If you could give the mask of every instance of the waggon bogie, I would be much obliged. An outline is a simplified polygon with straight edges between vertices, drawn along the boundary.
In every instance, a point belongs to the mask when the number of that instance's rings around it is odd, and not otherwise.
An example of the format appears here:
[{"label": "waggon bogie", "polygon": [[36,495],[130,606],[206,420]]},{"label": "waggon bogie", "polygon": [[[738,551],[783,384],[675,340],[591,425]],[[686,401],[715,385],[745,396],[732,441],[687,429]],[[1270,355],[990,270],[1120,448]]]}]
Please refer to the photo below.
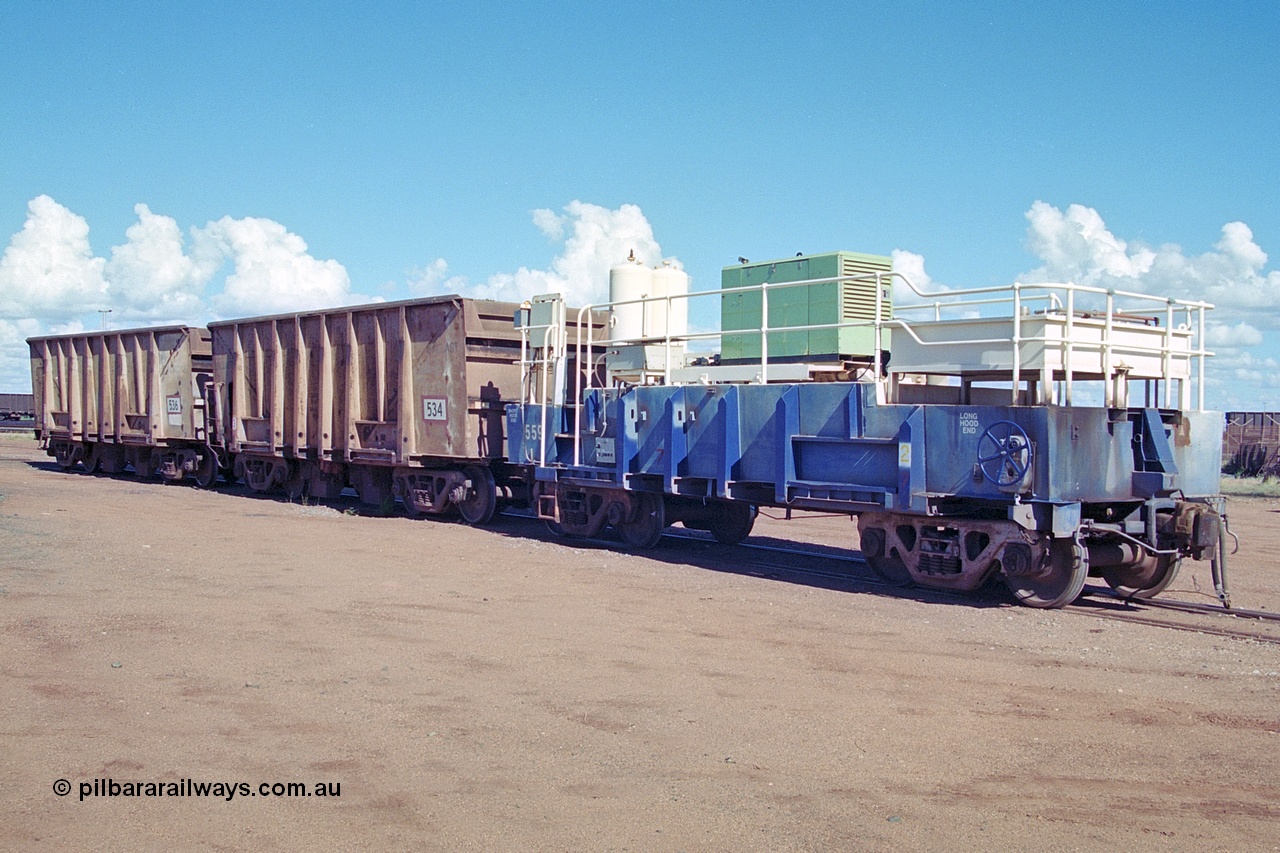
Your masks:
[{"label": "waggon bogie", "polygon": [[488,465],[482,462],[446,467],[396,468],[392,480],[393,494],[401,500],[407,513],[412,516],[458,514],[467,524],[478,525],[487,524],[493,517],[498,505],[498,498],[496,480]]}]

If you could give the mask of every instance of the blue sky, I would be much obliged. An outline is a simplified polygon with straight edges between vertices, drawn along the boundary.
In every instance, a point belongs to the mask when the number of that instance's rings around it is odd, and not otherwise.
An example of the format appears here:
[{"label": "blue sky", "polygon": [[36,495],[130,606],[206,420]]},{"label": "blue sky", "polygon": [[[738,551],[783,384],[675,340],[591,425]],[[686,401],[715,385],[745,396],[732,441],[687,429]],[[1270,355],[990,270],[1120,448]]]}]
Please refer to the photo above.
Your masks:
[{"label": "blue sky", "polygon": [[0,285],[0,390],[26,390],[25,336],[98,323],[98,307],[110,307],[116,327],[453,290],[498,296],[564,279],[572,296],[604,290],[603,271],[628,244],[681,262],[698,288],[714,288],[725,263],[839,249],[901,255],[939,286],[1004,284],[1037,272],[1219,302],[1211,406],[1280,410],[1280,108],[1280,7],[1273,3],[809,4],[216,4],[8,3],[0,29]]}]

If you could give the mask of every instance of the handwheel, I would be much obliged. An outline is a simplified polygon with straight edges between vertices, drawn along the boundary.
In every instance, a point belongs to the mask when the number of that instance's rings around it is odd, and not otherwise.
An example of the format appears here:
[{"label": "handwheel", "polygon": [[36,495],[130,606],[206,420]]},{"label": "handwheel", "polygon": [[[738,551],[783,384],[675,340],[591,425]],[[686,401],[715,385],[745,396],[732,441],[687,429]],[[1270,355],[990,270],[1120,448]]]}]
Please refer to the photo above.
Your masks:
[{"label": "handwheel", "polygon": [[467,466],[462,472],[469,482],[465,497],[456,504],[463,521],[471,525],[482,525],[488,523],[494,516],[497,501],[494,477],[487,467]]},{"label": "handwheel", "polygon": [[1045,609],[1058,608],[1071,603],[1081,594],[1088,574],[1087,550],[1073,538],[1059,538],[1053,540],[1050,546],[1048,565],[1038,574],[1016,575],[1005,575],[1005,583],[1020,603],[1031,607]]},{"label": "handwheel", "polygon": [[1000,487],[1014,486],[1025,477],[1030,467],[1032,451],[1029,438],[1024,430],[1014,422],[1005,420],[991,424],[983,433],[978,442],[978,462],[982,475],[991,483]]},{"label": "handwheel", "polygon": [[632,549],[645,549],[654,547],[660,542],[665,526],[664,501],[662,495],[651,493],[634,493],[634,498],[637,504],[634,520],[621,522],[617,527],[618,533],[625,544]]},{"label": "handwheel", "polygon": [[83,469],[86,474],[95,474],[100,472],[103,467],[103,444],[96,442],[91,444],[83,462]]},{"label": "handwheel", "polygon": [[1180,568],[1181,559],[1171,555],[1148,556],[1136,563],[1128,563],[1102,568],[1102,576],[1111,588],[1121,595],[1138,599],[1150,599],[1164,591],[1174,580]]}]

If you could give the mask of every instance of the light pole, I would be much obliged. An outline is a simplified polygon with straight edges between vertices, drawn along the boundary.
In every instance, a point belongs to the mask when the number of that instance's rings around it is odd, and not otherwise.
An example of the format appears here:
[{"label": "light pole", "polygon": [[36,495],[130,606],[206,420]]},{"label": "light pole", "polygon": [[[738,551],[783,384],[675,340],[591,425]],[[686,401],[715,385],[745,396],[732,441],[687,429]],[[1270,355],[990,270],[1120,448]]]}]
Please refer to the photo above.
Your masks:
[{"label": "light pole", "polygon": [[109,308],[107,309],[97,309],[101,316],[101,326],[103,331],[106,331],[108,327],[108,319],[107,315],[114,310]]}]

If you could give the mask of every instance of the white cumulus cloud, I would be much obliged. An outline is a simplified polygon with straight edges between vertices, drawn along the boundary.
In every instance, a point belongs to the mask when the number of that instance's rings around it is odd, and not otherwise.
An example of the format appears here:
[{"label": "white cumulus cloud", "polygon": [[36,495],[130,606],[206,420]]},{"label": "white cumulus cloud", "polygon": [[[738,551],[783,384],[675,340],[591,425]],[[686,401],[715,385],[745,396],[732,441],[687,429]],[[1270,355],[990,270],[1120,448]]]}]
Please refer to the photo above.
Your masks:
[{"label": "white cumulus cloud", "polygon": [[[895,249],[891,254],[893,271],[905,277],[915,289],[924,292],[930,291],[933,287],[932,279],[925,269],[925,259],[922,255],[901,249]],[[904,296],[910,293],[912,288],[897,286],[895,291]]]},{"label": "white cumulus cloud", "polygon": [[63,322],[88,310],[107,307],[104,260],[94,256],[88,240],[89,226],[85,220],[46,195],[41,195],[29,201],[27,217],[22,230],[13,235],[0,261],[0,318],[13,319],[39,318],[54,322]]},{"label": "white cumulus cloud", "polygon": [[1206,330],[1206,337],[1209,348],[1218,350],[1257,346],[1263,343],[1264,339],[1262,333],[1247,322],[1242,321],[1234,325],[1211,325]]},{"label": "white cumulus cloud", "polygon": [[222,292],[212,297],[209,305],[221,318],[298,311],[337,306],[348,302],[351,298],[349,274],[337,260],[319,260],[311,256],[303,239],[273,220],[249,217],[241,219],[225,217],[193,232],[196,254],[200,257],[224,257],[233,260],[234,271],[226,277]]},{"label": "white cumulus cloud", "polygon": [[458,292],[468,286],[466,281],[463,277],[449,275],[447,261],[442,258],[437,258],[423,267],[412,270],[408,277],[407,285],[410,293],[416,295],[435,295]]},{"label": "white cumulus cloud", "polygon": [[127,229],[124,242],[111,248],[108,257],[95,256],[89,243],[89,225],[84,219],[44,194],[31,200],[23,228],[12,236],[0,260],[0,390],[24,391],[30,385],[26,337],[98,328],[104,319],[96,312],[109,309],[112,328],[172,323],[202,324],[212,317],[230,317],[307,310],[369,300],[352,292],[347,270],[335,260],[319,260],[310,255],[304,240],[275,221],[259,218],[223,219],[190,229],[188,241],[174,218],[152,212],[145,203],[133,207],[138,221]]},{"label": "white cumulus cloud", "polygon": [[1107,277],[1134,279],[1141,277],[1151,270],[1156,254],[1140,244],[1130,248],[1129,244],[1111,233],[1096,210],[1077,204],[1069,206],[1066,213],[1041,201],[1036,201],[1027,213],[1029,249],[1046,264],[1027,276],[1025,280],[1064,281],[1092,285]]},{"label": "white cumulus cloud", "polygon": [[204,288],[221,261],[209,258],[198,261],[185,253],[181,229],[173,218],[152,213],[146,204],[137,204],[134,209],[140,219],[126,231],[126,242],[113,248],[104,269],[113,313],[120,312],[117,322],[191,322],[188,318],[203,316],[202,296]]},{"label": "white cumulus cloud", "polygon": [[532,223],[550,240],[564,244],[547,269],[520,268],[514,272],[494,274],[483,283],[473,284],[463,277],[447,277],[447,263],[442,259],[435,260],[414,279],[413,290],[422,293],[461,293],[470,297],[520,302],[537,294],[559,292],[572,305],[596,304],[607,300],[609,267],[626,260],[631,253],[642,262],[655,265],[665,260],[679,268],[678,259],[663,258],[660,245],[654,238],[652,227],[638,205],[624,204],[615,210],[576,200],[563,207],[563,214],[542,208],[532,212]]},{"label": "white cumulus cloud", "polygon": [[1213,303],[1217,310],[1209,316],[1217,324],[1247,321],[1255,328],[1280,330],[1280,271],[1263,272],[1268,256],[1254,241],[1252,232],[1244,222],[1225,223],[1212,251],[1190,256],[1174,243],[1153,247],[1121,239],[1112,233],[1096,210],[1076,204],[1069,206],[1066,213],[1040,200],[1025,214],[1029,223],[1027,245],[1043,264],[1020,278],[1028,282],[1071,281],[1077,283]]}]

